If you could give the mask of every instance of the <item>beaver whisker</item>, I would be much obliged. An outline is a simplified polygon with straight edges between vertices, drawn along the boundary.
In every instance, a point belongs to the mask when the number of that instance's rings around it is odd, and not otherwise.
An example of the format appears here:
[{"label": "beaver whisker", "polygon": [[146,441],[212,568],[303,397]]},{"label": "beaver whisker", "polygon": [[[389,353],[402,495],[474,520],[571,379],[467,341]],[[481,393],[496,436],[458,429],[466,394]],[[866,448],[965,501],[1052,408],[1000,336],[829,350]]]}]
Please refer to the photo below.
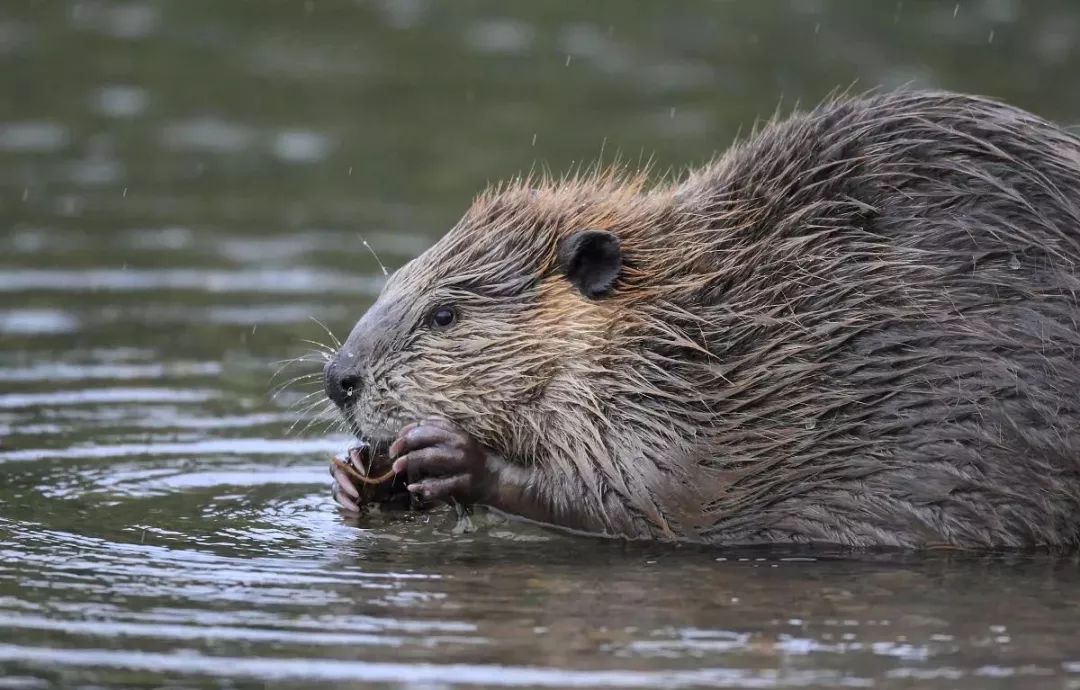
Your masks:
[{"label": "beaver whisker", "polygon": [[341,343],[328,326],[327,326],[321,321],[315,317],[309,315],[309,319],[318,325],[323,328],[334,344],[334,349],[338,349],[341,347]]},{"label": "beaver whisker", "polygon": [[311,402],[313,398],[315,399],[313,404],[323,405],[329,402],[323,399],[324,392],[321,387],[307,393],[292,403],[292,407],[297,407]]},{"label": "beaver whisker", "polygon": [[358,235],[363,245],[376,261],[376,263],[380,269],[384,278],[389,277],[389,272],[384,264],[374,249],[364,237],[358,233]]},{"label": "beaver whisker", "polygon": [[314,353],[309,352],[300,355],[296,357],[283,360],[279,360],[271,363],[276,367],[270,379],[271,384],[286,368],[296,365],[315,364],[324,363],[322,356],[320,354],[317,359],[308,359],[308,357]]},{"label": "beaver whisker", "polygon": [[310,419],[307,424],[299,430],[298,435],[306,435],[309,430],[320,424],[322,425],[321,429],[319,433],[323,434],[327,434],[333,431],[344,431],[339,420],[335,410],[327,409]]},{"label": "beaver whisker", "polygon": [[319,379],[323,376],[321,371],[319,372],[311,372],[299,375],[273,387],[271,391],[271,399],[275,398],[291,386],[312,380]]},{"label": "beaver whisker", "polygon": [[[317,399],[306,406],[304,410],[298,412],[296,420],[290,425],[286,431],[286,435],[291,435],[301,422],[306,422],[305,425],[296,433],[301,434],[306,433],[314,424],[323,421],[330,421],[335,420],[337,416],[336,411],[333,406],[323,399]],[[311,415],[314,410],[318,410],[317,414]]]},{"label": "beaver whisker", "polygon": [[329,358],[333,357],[338,352],[335,348],[316,340],[303,338],[299,341],[312,345],[317,348],[318,355],[322,357],[324,362]]}]

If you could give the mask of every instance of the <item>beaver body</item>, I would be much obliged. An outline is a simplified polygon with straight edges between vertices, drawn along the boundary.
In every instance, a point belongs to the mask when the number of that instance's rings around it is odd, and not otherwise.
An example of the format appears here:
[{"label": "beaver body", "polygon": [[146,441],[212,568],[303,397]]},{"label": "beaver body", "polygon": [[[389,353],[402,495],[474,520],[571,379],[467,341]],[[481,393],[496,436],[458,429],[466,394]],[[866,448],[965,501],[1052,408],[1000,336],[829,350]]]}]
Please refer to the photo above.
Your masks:
[{"label": "beaver body", "polygon": [[1080,139],[1035,115],[985,99],[946,93],[904,92],[834,101],[768,125],[709,165],[674,183],[649,187],[643,177],[607,171],[560,181],[519,180],[481,195],[460,222],[432,248],[397,272],[326,370],[327,391],[355,426],[374,439],[399,439],[389,451],[414,492],[433,498],[457,497],[560,526],[621,537],[735,544],[784,542],[916,547],[945,544],[967,547],[1077,546],[1080,535]]}]

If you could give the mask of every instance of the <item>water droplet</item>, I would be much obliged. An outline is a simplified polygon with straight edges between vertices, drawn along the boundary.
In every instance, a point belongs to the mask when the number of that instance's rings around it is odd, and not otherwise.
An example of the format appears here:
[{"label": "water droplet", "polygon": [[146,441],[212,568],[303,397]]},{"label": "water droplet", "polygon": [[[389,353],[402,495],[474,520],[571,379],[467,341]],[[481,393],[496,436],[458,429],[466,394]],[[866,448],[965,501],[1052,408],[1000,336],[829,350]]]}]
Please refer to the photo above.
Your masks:
[{"label": "water droplet", "polygon": [[816,428],[816,419],[810,419],[805,422],[805,428],[808,430],[812,430]]},{"label": "water droplet", "polygon": [[1021,263],[1018,257],[1014,254],[1011,254],[1008,263],[1008,267],[1012,270],[1019,270],[1021,267]]}]

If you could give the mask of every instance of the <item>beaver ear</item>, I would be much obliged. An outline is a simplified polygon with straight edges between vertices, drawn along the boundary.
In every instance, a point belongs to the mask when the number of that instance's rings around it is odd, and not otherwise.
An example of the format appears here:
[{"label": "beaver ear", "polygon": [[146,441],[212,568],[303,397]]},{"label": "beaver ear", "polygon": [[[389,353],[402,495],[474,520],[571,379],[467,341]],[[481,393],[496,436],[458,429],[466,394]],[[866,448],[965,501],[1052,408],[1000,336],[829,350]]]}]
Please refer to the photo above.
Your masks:
[{"label": "beaver ear", "polygon": [[561,242],[558,252],[558,262],[561,270],[572,284],[587,298],[596,299],[610,292],[622,268],[623,260],[621,246],[617,237],[610,232],[599,230],[582,230],[574,233]]}]

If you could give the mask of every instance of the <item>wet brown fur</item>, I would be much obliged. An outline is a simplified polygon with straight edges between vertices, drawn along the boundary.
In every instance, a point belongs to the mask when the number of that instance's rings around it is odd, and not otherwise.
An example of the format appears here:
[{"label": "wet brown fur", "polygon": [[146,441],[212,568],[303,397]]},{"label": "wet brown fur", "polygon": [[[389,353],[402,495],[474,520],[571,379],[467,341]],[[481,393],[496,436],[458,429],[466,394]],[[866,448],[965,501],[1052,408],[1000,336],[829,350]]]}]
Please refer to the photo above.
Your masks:
[{"label": "wet brown fur", "polygon": [[[1025,112],[989,100],[946,93],[905,92],[834,101],[768,125],[709,165],[680,180],[650,188],[644,175],[611,169],[560,180],[521,179],[482,194],[456,228],[393,277],[346,344],[366,360],[353,414],[361,428],[389,436],[402,424],[432,414],[447,416],[504,458],[534,472],[534,486],[561,525],[633,538],[680,539],[718,543],[827,542],[854,545],[1009,547],[1080,545],[1080,278],[1080,141],[1064,130]],[[619,237],[626,262],[612,294],[593,301],[578,294],[556,265],[560,241],[586,227],[607,230]],[[461,318],[445,333],[424,328],[425,315],[439,304],[454,304]]]}]

